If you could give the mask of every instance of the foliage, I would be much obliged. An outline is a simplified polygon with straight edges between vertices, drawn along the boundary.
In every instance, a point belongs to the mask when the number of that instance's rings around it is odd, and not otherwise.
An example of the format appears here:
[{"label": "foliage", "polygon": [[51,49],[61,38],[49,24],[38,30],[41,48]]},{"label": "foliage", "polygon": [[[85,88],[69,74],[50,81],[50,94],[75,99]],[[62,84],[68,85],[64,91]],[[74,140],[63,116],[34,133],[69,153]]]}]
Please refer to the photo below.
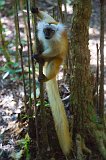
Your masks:
[{"label": "foliage", "polygon": [[12,62],[7,62],[4,66],[0,68],[0,71],[3,72],[4,72],[3,79],[5,79],[9,76],[12,76],[10,78],[12,79],[10,80],[15,80],[23,78],[20,76],[19,78],[19,73],[22,73],[22,69],[20,68],[18,63]]},{"label": "foliage", "polygon": [[0,0],[0,9],[4,9],[3,8],[5,4],[5,0]]},{"label": "foliage", "polygon": [[[44,102],[44,106],[47,107],[49,106],[49,103],[45,101]],[[39,101],[38,100],[36,106],[39,107],[37,106],[41,106],[41,102]]]},{"label": "foliage", "polygon": [[30,138],[28,134],[28,132],[25,136],[25,138],[23,142],[24,146],[24,148],[26,155],[26,160],[30,160],[29,145],[30,143]]},{"label": "foliage", "polygon": [[29,150],[30,138],[28,134],[28,133],[24,136],[26,137],[22,139],[18,141],[18,142],[21,147],[21,149],[22,147],[25,153],[26,160],[30,160],[30,151]]},{"label": "foliage", "polygon": [[21,148],[21,150],[17,152],[17,151],[12,153],[11,155],[12,159],[17,160],[21,159],[21,157],[22,159],[25,152],[25,158],[26,160],[30,160],[30,151],[29,150],[30,138],[28,134],[28,133],[24,136],[26,137],[22,139],[17,141],[17,143]]}]

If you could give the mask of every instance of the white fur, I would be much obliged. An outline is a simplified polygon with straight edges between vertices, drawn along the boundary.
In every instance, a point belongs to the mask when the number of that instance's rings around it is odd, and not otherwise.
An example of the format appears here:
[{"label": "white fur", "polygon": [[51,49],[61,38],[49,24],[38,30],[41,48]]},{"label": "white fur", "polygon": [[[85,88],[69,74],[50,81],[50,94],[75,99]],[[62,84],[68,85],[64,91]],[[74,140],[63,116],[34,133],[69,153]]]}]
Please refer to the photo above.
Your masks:
[{"label": "white fur", "polygon": [[47,25],[49,24],[43,21],[40,21],[38,24],[37,28],[38,30],[38,36],[39,40],[43,42],[46,41],[53,41],[51,40],[56,41],[60,41],[61,39],[62,32],[66,31],[65,30],[65,26],[64,25],[60,23],[56,24],[51,24],[55,29],[56,31],[53,37],[49,40],[45,39],[44,35],[43,30],[46,26]]}]

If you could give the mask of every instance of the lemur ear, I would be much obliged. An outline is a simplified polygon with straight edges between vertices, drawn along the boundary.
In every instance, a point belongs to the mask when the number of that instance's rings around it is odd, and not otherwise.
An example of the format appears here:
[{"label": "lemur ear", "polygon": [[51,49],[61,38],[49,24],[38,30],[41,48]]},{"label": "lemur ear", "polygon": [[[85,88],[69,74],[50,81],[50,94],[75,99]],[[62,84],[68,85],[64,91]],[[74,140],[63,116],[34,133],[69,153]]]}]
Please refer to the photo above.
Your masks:
[{"label": "lemur ear", "polygon": [[66,28],[64,24],[58,23],[57,26],[57,30],[61,32],[63,32]]},{"label": "lemur ear", "polygon": [[31,10],[32,13],[35,14],[33,13],[38,14],[39,13],[39,9],[37,8],[32,7]]}]

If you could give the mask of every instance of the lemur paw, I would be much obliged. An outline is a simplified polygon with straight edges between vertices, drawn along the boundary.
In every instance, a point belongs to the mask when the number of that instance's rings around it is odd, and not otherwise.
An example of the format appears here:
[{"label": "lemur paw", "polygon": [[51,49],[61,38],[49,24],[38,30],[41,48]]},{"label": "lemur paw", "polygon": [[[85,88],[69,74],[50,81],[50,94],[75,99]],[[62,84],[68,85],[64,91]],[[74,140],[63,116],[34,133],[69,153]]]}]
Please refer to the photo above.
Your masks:
[{"label": "lemur paw", "polygon": [[45,82],[49,80],[47,78],[44,74],[40,74],[42,75],[39,75],[38,80],[40,82]]},{"label": "lemur paw", "polygon": [[32,57],[34,59],[39,63],[43,64],[43,66],[45,62],[43,58],[38,54],[33,54]]},{"label": "lemur paw", "polygon": [[32,57],[32,59],[34,59],[38,62],[42,61],[41,60],[41,58],[39,54],[33,54]]},{"label": "lemur paw", "polygon": [[33,54],[32,57],[32,59],[37,59],[35,60],[39,59],[39,54]]},{"label": "lemur paw", "polygon": [[31,10],[32,13],[35,14],[33,13],[38,14],[39,13],[39,9],[37,8],[32,7]]}]

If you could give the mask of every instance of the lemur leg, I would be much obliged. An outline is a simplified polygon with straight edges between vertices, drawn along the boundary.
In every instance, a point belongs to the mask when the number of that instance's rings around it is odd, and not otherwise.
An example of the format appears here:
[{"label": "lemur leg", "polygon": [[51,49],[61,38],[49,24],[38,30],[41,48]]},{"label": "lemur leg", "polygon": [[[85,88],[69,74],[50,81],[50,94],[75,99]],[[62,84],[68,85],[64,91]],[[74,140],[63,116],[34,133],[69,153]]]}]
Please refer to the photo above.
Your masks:
[{"label": "lemur leg", "polygon": [[48,62],[44,68],[44,74],[39,76],[38,80],[39,78],[39,82],[40,81],[46,82],[54,78],[54,76],[55,78],[58,72],[59,72],[59,68],[62,63],[62,59],[58,58],[51,60],[49,63]]},{"label": "lemur leg", "polygon": [[46,73],[45,74],[47,79],[45,79],[45,82],[49,80],[55,78],[53,77],[57,77],[56,76],[59,71],[59,68],[62,63],[62,59],[58,58],[56,59],[55,59],[48,63],[46,67]]}]

